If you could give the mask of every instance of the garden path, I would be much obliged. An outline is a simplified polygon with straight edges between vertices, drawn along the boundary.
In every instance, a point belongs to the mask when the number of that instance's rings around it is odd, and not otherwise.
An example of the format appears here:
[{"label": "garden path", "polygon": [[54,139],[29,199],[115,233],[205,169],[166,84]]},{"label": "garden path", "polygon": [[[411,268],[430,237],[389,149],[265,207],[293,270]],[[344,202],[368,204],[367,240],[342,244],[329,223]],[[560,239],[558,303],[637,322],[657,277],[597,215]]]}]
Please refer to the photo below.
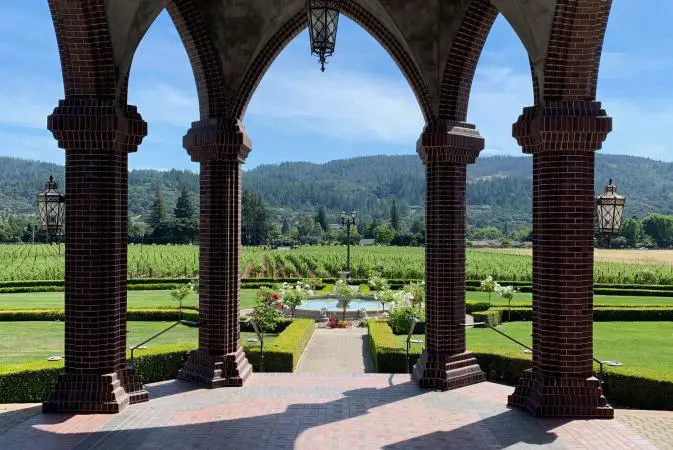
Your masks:
[{"label": "garden path", "polygon": [[300,373],[321,373],[344,374],[369,373],[374,372],[373,360],[370,353],[367,331],[368,328],[326,329],[317,328],[299,363],[296,371]]}]

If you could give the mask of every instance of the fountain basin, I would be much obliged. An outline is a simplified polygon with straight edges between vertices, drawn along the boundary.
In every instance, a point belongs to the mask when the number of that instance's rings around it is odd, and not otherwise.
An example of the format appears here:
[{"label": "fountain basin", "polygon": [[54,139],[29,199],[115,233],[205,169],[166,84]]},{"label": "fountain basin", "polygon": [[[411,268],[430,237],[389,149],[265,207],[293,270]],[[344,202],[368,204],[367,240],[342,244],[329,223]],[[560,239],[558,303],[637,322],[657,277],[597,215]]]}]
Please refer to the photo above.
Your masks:
[{"label": "fountain basin", "polygon": [[[337,298],[333,296],[318,296],[310,298],[302,303],[295,311],[295,317],[300,318],[307,318],[322,319],[326,318],[323,314],[324,308],[327,312],[327,316],[334,314],[341,320],[343,316],[343,309],[339,306],[339,302]],[[372,297],[364,296],[358,296],[350,302],[349,307],[346,311],[346,320],[351,320],[361,318],[360,309],[366,311],[367,317],[379,317],[382,313],[381,304]]]}]

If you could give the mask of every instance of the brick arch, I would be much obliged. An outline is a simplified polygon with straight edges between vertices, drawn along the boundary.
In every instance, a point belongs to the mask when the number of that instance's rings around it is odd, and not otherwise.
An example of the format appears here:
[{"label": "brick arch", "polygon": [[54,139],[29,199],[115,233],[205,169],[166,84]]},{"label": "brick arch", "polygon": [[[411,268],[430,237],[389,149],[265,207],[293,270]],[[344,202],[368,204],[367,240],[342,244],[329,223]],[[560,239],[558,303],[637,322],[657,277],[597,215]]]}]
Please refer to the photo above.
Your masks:
[{"label": "brick arch", "polygon": [[[407,80],[416,97],[426,122],[431,120],[433,113],[432,103],[423,77],[410,56],[399,41],[376,17],[354,1],[346,1],[342,7],[342,13],[358,24],[380,43],[396,63]],[[272,63],[289,42],[307,27],[307,18],[304,8],[293,16],[277,31],[247,69],[231,109],[232,118],[241,119],[244,115],[251,98],[264,75]]]},{"label": "brick arch", "polygon": [[438,116],[439,120],[466,121],[468,107],[472,84],[477,65],[482,52],[483,47],[499,11],[487,0],[473,0],[470,4],[456,36],[453,41],[441,81]]},{"label": "brick arch", "polygon": [[[228,116],[229,102],[225,95],[224,82],[224,75],[219,55],[214,43],[208,35],[201,11],[191,0],[170,0],[165,8],[169,14],[177,30],[189,59],[194,74],[201,118],[219,118]],[[129,77],[132,61],[131,55],[124,73],[120,74],[118,97],[120,101],[125,102],[127,94]],[[162,10],[152,17],[150,22],[144,25],[145,31],[149,29]],[[132,56],[140,43],[140,39],[130,51]]]},{"label": "brick arch", "polygon": [[202,119],[209,118],[220,118],[229,116],[229,102],[225,93],[224,74],[218,51],[213,41],[208,35],[202,13],[192,0],[171,0],[167,9],[177,29],[189,58],[194,73],[199,101],[200,115]]},{"label": "brick arch", "polygon": [[598,74],[604,37],[612,0],[557,0],[544,69],[543,85],[539,86],[539,96],[542,101],[593,101],[596,97]]},{"label": "brick arch", "polygon": [[49,0],[49,5],[55,30],[61,63],[65,97],[93,97],[114,99],[116,91],[116,73],[111,38],[105,16],[105,7],[104,0]]}]

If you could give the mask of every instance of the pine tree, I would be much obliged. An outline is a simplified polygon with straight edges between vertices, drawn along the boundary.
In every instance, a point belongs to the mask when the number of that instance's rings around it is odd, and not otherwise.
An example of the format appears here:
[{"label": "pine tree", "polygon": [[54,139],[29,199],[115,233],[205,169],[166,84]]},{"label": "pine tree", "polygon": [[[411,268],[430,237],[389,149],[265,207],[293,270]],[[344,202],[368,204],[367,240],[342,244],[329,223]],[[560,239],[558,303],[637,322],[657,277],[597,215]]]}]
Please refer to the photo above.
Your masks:
[{"label": "pine tree", "polygon": [[326,208],[322,206],[320,206],[317,213],[315,220],[321,227],[323,231],[327,231],[328,227],[328,221],[327,217]]},{"label": "pine tree", "polygon": [[195,215],[195,210],[191,201],[189,193],[184,185],[183,185],[174,210],[174,215],[176,219],[193,219]]},{"label": "pine tree", "polygon": [[285,218],[283,221],[281,229],[281,233],[283,236],[287,236],[289,234],[290,230],[290,228],[288,220]]},{"label": "pine tree", "polygon": [[148,221],[149,225],[154,229],[158,228],[165,224],[166,220],[166,215],[164,201],[162,192],[158,184],[155,188],[155,197],[153,203],[151,207],[150,214]]},{"label": "pine tree", "polygon": [[390,211],[390,216],[391,224],[392,228],[396,231],[399,231],[399,215],[397,207],[396,202],[397,201],[393,200]]},{"label": "pine tree", "polygon": [[172,234],[173,235],[172,240],[183,243],[193,242],[194,238],[197,234],[199,229],[198,219],[196,218],[195,209],[193,205],[188,191],[184,185],[183,185],[174,210],[175,223],[174,224]]}]

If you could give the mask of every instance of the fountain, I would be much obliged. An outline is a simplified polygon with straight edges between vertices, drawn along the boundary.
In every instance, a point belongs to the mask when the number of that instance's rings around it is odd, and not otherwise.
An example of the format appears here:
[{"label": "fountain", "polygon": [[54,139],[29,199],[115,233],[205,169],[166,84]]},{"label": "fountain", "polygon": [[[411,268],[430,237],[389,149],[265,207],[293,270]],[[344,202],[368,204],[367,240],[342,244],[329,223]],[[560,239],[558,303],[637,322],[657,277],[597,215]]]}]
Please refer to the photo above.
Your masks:
[{"label": "fountain", "polygon": [[[295,317],[300,318],[312,318],[318,320],[325,320],[330,314],[336,314],[341,320],[342,308],[340,302],[334,295],[330,294],[323,295],[311,296],[295,309]],[[358,293],[360,287],[356,286],[350,286],[356,293],[355,298],[350,302],[349,307],[346,311],[346,320],[350,320],[359,319],[363,317],[380,317],[383,313],[380,303],[371,295],[365,295]],[[342,280],[347,281],[349,272],[344,271],[339,273]]]}]

